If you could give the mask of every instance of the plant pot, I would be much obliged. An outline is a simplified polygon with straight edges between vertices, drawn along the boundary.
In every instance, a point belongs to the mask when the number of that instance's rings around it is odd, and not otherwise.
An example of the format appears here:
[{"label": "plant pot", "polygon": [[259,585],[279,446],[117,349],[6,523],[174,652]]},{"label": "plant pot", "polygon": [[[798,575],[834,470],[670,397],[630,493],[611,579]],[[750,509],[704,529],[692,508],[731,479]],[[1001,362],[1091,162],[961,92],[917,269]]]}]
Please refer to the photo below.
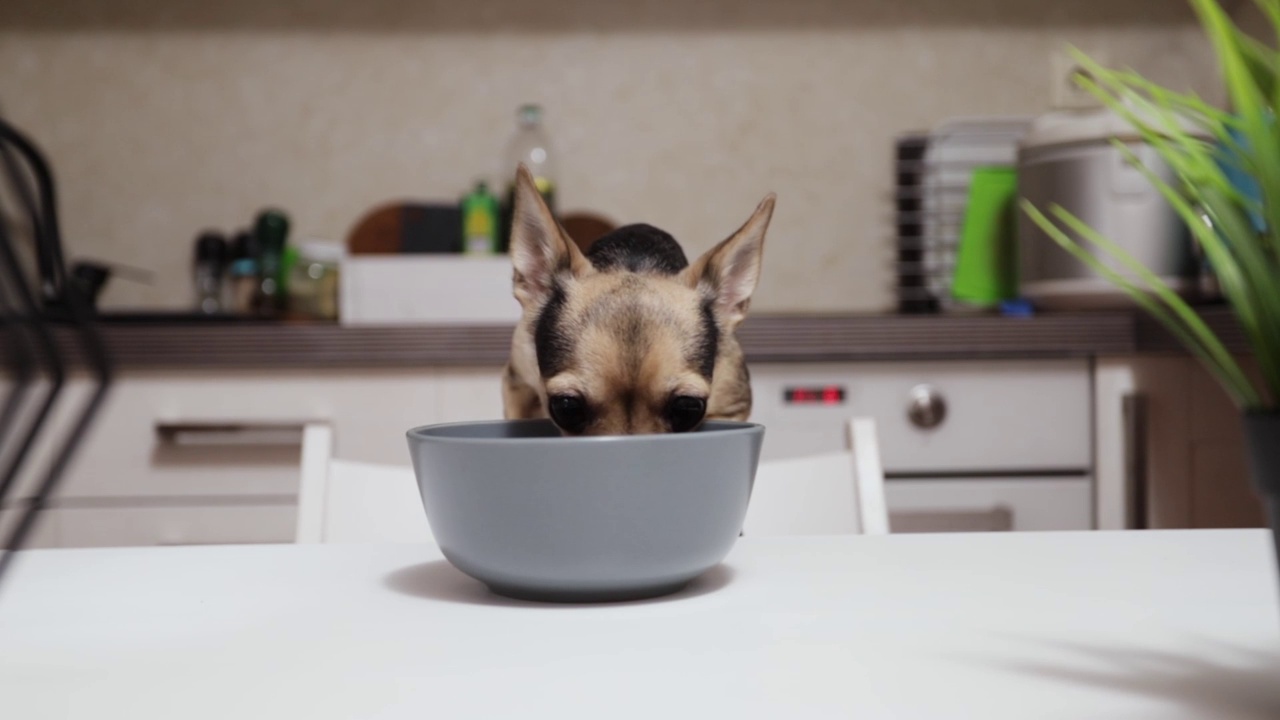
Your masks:
[{"label": "plant pot", "polygon": [[1244,424],[1252,478],[1256,489],[1262,497],[1276,547],[1276,559],[1280,564],[1280,412],[1259,412],[1251,411],[1244,414]]}]

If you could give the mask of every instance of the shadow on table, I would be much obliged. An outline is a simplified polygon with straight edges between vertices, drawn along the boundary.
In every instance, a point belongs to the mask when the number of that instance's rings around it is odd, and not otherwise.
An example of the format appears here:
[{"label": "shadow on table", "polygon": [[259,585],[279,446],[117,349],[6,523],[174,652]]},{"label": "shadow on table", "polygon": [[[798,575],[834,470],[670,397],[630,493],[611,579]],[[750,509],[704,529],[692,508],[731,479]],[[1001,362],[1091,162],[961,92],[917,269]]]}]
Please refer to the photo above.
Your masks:
[{"label": "shadow on table", "polygon": [[[1077,654],[1094,667],[1072,667],[1040,661],[1007,665],[1010,670],[1074,684],[1091,686],[1163,700],[1186,712],[1187,716],[1228,720],[1274,720],[1280,717],[1280,654],[1229,646],[1206,639],[1204,657],[1147,650],[1119,649],[1071,643],[1053,642],[1056,647]],[[1226,656],[1235,656],[1229,663],[1223,661]]]},{"label": "shadow on table", "polygon": [[645,600],[605,603],[549,603],[517,600],[494,594],[482,583],[462,573],[444,559],[408,566],[389,573],[384,580],[385,586],[394,591],[409,596],[436,601],[493,606],[528,607],[555,609],[608,606],[642,605],[676,601],[708,594],[719,590],[731,583],[735,572],[729,565],[718,565],[694,580],[683,589],[670,595]]}]

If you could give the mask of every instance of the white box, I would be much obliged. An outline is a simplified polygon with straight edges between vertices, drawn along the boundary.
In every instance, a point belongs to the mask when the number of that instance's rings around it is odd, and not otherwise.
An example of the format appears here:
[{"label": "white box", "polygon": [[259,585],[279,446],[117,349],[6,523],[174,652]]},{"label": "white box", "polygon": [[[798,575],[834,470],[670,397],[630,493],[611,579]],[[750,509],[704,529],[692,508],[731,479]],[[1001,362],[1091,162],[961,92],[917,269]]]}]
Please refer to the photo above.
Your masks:
[{"label": "white box", "polygon": [[521,309],[512,292],[512,267],[510,257],[477,257],[430,254],[344,256],[340,272],[340,325],[398,325],[421,324],[514,324],[520,319]]}]

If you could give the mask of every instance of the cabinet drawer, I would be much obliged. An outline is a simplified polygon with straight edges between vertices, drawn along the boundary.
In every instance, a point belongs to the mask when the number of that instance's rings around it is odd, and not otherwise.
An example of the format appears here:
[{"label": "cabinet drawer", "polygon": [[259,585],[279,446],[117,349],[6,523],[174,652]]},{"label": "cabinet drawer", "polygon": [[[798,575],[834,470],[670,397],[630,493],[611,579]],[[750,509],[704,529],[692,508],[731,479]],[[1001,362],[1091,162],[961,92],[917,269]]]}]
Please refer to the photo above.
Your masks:
[{"label": "cabinet drawer", "polygon": [[338,455],[345,458],[399,464],[409,463],[403,433],[413,425],[435,421],[438,385],[430,376],[411,372],[265,371],[151,372],[122,375],[72,463],[61,492],[64,497],[87,498],[233,496],[296,496],[299,481],[301,428],[310,421],[334,424]]},{"label": "cabinet drawer", "polygon": [[279,389],[271,390],[266,382],[246,378],[238,381],[174,375],[153,377],[123,377],[112,391],[69,467],[60,495],[69,498],[173,497],[212,496],[296,496],[299,479],[301,427],[311,414],[306,406],[283,397]]},{"label": "cabinet drawer", "polygon": [[295,535],[297,507],[289,505],[234,505],[230,506],[183,506],[84,508],[59,508],[49,512],[55,516],[61,547],[104,547],[225,544],[278,543],[292,542]]},{"label": "cabinet drawer", "polygon": [[[851,416],[869,416],[876,420],[885,472],[891,475],[943,473],[1034,472],[1049,470],[1085,471],[1091,468],[1091,382],[1088,361],[1049,361],[878,363],[830,365],[752,365],[754,400],[752,420],[767,427],[762,459],[776,459],[843,450],[843,422]],[[914,395],[926,389],[946,410],[932,428],[912,419],[909,411]],[[788,389],[831,389],[823,403],[797,404],[785,401]]]},{"label": "cabinet drawer", "polygon": [[1065,478],[962,478],[891,480],[885,483],[891,533],[929,532],[1086,530],[1093,528],[1092,481],[1087,477]]}]

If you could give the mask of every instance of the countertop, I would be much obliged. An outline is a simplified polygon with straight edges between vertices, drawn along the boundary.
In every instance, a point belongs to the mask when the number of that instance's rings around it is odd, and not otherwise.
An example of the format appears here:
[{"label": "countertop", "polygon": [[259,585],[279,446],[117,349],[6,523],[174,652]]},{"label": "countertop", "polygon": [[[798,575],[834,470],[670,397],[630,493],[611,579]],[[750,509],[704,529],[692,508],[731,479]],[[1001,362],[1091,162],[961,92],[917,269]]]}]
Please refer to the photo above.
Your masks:
[{"label": "countertop", "polygon": [[[1043,314],[1023,319],[984,315],[754,315],[737,332],[750,362],[831,362],[838,361],[1093,357],[1181,351],[1179,345],[1162,328],[1138,311],[1118,310]],[[507,361],[513,327],[509,325],[447,325],[388,327],[344,327],[332,323],[240,322],[104,322],[101,327],[109,351],[119,368],[260,368],[496,366]],[[1229,347],[1240,353],[1248,350],[1228,309],[1216,306],[1202,312],[1209,324],[1222,331]],[[79,356],[78,344],[69,330],[59,329],[55,337],[74,362]]]}]

